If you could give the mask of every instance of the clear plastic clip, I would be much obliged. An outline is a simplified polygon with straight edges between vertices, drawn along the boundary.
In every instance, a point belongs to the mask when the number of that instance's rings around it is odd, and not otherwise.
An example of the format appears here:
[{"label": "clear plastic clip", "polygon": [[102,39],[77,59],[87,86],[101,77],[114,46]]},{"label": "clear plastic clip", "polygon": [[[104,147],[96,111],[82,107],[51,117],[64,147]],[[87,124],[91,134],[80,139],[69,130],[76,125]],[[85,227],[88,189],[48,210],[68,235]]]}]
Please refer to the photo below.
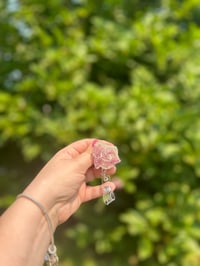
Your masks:
[{"label": "clear plastic clip", "polygon": [[[103,185],[103,200],[106,206],[107,205],[108,205],[115,200],[115,196],[114,192],[113,192],[111,187],[109,185],[105,185],[104,187]],[[102,171],[102,182],[103,184],[108,182],[110,180],[110,176],[106,174],[106,172],[103,168]]]}]

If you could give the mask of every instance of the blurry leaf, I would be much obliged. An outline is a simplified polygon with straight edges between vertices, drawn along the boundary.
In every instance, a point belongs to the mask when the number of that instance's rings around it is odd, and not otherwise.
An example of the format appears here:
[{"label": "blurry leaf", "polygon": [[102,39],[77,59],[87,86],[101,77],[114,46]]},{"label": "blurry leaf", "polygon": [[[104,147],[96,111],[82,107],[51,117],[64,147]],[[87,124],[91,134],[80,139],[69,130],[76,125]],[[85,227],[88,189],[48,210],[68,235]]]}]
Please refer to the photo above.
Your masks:
[{"label": "blurry leaf", "polygon": [[131,210],[127,212],[122,214],[121,215],[120,217],[121,221],[127,224],[127,229],[130,235],[136,235],[142,233],[146,231],[148,227],[147,221],[145,219],[140,213],[135,210]]},{"label": "blurry leaf", "polygon": [[143,238],[140,239],[138,247],[138,255],[141,260],[144,260],[151,256],[153,251],[153,246],[152,242],[148,239],[143,237]]}]

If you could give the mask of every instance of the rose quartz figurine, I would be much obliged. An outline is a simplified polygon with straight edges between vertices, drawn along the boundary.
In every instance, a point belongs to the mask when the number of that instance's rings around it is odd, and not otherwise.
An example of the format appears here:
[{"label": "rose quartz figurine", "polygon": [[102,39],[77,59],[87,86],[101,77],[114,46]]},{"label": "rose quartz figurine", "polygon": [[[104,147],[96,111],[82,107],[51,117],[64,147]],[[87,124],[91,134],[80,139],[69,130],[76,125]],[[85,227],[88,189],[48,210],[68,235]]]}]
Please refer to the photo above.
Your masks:
[{"label": "rose quartz figurine", "polygon": [[97,169],[101,168],[102,172],[102,181],[105,185],[103,188],[103,200],[106,205],[108,205],[115,200],[115,196],[110,186],[106,185],[106,183],[110,180],[110,176],[106,174],[106,170],[110,169],[120,162],[120,159],[118,155],[118,151],[117,147],[111,144],[108,144],[104,142],[100,141],[95,141],[93,145],[93,154],[92,152],[94,163],[94,167]]},{"label": "rose quartz figurine", "polygon": [[110,169],[121,161],[118,155],[118,150],[116,146],[102,142],[98,141],[96,141],[93,146],[93,151],[94,165],[96,169],[102,168],[104,170]]}]

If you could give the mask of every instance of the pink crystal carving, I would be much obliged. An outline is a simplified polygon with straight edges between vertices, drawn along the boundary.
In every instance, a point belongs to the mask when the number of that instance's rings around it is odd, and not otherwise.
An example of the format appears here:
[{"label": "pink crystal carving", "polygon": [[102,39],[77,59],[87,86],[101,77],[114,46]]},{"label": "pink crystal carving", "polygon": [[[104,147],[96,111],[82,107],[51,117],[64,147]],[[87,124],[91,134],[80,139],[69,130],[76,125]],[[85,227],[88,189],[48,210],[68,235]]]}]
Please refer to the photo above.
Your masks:
[{"label": "pink crystal carving", "polygon": [[106,170],[109,169],[110,169],[121,161],[118,155],[118,150],[116,146],[109,144],[103,143],[105,142],[96,141],[93,146],[93,151],[94,165],[96,169],[97,169],[101,168]]}]

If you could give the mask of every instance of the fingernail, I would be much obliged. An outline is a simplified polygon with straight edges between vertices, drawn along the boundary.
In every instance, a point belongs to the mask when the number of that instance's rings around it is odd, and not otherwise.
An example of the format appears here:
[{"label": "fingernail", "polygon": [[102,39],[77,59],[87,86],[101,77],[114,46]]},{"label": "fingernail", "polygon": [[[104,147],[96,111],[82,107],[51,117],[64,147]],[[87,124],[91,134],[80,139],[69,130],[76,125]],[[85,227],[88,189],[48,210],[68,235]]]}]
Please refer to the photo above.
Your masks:
[{"label": "fingernail", "polygon": [[103,193],[106,194],[111,192],[112,190],[113,189],[109,186],[104,186],[103,189]]},{"label": "fingernail", "polygon": [[95,142],[98,142],[98,139],[96,139],[92,142],[92,146],[93,146],[97,143]]}]

